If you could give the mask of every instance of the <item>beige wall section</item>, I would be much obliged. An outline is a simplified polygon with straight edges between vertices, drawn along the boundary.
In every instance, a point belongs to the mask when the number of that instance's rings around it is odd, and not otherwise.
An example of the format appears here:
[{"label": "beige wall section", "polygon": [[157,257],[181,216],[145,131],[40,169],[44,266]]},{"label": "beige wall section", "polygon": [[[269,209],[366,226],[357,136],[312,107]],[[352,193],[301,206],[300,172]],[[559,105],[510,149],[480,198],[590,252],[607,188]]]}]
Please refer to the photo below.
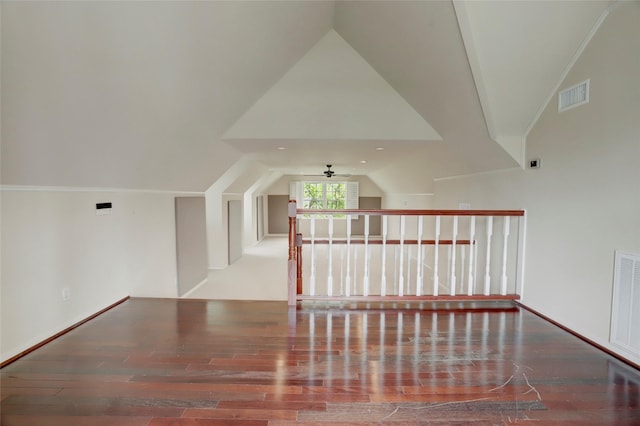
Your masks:
[{"label": "beige wall section", "polygon": [[638,82],[640,69],[640,2],[629,2],[622,4],[612,12],[561,85],[562,90],[590,77],[591,91],[589,104],[561,113],[557,113],[557,96],[553,98],[528,137],[526,158],[540,158],[542,168],[535,170],[506,171],[457,179],[445,179],[436,181],[436,208],[455,208],[461,202],[470,202],[473,208],[525,208],[527,212],[527,236],[524,303],[608,348],[612,295],[614,250],[640,253],[640,192],[637,187],[640,180],[640,86]]},{"label": "beige wall section", "polygon": [[[1,298],[2,326],[1,340],[2,360],[8,358],[98,311],[126,296],[177,297],[176,285],[174,193],[159,193],[69,190],[37,190],[20,187],[5,189],[1,190],[2,244]],[[95,203],[112,202],[111,215],[97,216]],[[69,288],[70,299],[63,302],[62,289]]]},{"label": "beige wall section", "polygon": [[288,207],[289,199],[288,195],[268,195],[268,234],[274,235],[275,234],[288,234]]},{"label": "beige wall section", "polygon": [[[359,209],[382,209],[382,201],[381,197],[360,197],[359,198]],[[369,216],[369,235],[381,235],[381,216]],[[365,217],[361,215],[356,219],[352,219],[352,235],[364,235],[365,227]]]},{"label": "beige wall section", "polygon": [[175,197],[177,271],[178,295],[182,296],[206,279],[208,272],[206,230],[205,197]]}]

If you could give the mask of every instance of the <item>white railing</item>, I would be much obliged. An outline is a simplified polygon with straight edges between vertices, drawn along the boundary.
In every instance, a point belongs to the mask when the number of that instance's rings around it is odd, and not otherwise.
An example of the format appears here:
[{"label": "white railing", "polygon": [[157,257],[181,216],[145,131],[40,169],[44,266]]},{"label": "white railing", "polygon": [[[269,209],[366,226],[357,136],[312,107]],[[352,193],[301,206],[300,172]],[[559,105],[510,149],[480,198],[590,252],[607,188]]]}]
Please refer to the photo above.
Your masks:
[{"label": "white railing", "polygon": [[[297,300],[318,299],[389,300],[486,299],[517,299],[521,293],[524,231],[524,210],[298,210],[294,201],[289,201],[289,304],[295,304]],[[353,224],[356,218],[363,229],[356,233]]]}]

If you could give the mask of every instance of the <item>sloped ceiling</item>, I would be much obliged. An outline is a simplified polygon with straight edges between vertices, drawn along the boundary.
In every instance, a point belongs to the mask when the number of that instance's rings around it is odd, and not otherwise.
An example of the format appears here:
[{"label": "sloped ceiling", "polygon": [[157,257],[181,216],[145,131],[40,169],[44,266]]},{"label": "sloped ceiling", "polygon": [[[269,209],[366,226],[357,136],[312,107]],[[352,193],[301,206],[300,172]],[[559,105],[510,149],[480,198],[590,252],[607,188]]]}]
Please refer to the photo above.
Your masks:
[{"label": "sloped ceiling", "polygon": [[[433,178],[518,166],[522,161],[526,135],[581,46],[606,13],[611,2],[581,1],[529,2],[368,1],[145,2],[2,2],[2,185],[72,186],[204,191],[236,163],[247,157],[264,166],[265,173],[318,173],[330,162],[339,173],[366,174],[386,192],[429,192]],[[379,101],[382,91],[396,95],[385,129],[413,114],[411,121],[388,134],[381,130],[385,123],[354,103],[353,120],[337,124],[335,118],[344,119],[348,100],[356,100],[355,84],[378,78],[370,93]],[[334,99],[309,96],[337,90],[321,83],[322,64],[335,70],[336,56],[324,50],[325,63],[312,63],[323,55],[313,53],[328,39],[340,45],[339,52],[352,52],[342,60],[344,77],[329,81],[345,85]],[[284,90],[297,111],[275,115],[274,102],[282,102]],[[418,122],[435,132],[430,136],[404,138]],[[324,126],[315,127],[307,120],[315,115],[327,120]]]},{"label": "sloped ceiling", "polygon": [[607,16],[604,12],[614,2],[608,1],[590,1],[579,3],[568,1],[516,1],[493,2],[454,1],[454,6],[491,138],[495,140],[521,163],[523,159],[524,139],[546,105],[557,84],[561,81],[583,46],[589,40],[590,30],[598,28],[600,20]]},{"label": "sloped ceiling", "polygon": [[243,153],[219,140],[226,129],[315,44],[332,27],[333,3],[320,2],[6,2],[2,1],[2,184],[102,187],[204,191],[241,157]]},{"label": "sloped ceiling", "polygon": [[225,133],[224,139],[315,139],[426,140],[443,140],[436,131],[347,43],[332,29]]}]

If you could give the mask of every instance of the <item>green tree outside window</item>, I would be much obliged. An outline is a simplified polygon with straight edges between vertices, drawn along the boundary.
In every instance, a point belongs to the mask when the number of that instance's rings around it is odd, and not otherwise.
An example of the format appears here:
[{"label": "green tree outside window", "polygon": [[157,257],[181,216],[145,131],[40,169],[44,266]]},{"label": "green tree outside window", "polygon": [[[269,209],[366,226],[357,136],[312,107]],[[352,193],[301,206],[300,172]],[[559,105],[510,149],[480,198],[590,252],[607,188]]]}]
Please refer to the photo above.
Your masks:
[{"label": "green tree outside window", "polygon": [[[308,209],[315,209],[338,210],[344,209],[346,204],[346,185],[344,182],[338,183],[305,182],[303,185],[303,208]],[[333,217],[344,217],[344,215],[337,215]]]}]

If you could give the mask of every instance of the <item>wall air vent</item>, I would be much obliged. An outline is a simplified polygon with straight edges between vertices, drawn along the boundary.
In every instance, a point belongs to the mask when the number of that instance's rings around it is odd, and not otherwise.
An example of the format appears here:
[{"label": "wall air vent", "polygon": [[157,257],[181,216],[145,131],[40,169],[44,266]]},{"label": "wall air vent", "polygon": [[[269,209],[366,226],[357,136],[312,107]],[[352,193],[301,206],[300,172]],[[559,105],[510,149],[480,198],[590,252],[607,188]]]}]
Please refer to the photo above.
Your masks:
[{"label": "wall air vent", "polygon": [[640,255],[616,251],[615,255],[613,297],[610,342],[623,351],[635,357],[640,359],[640,323]]},{"label": "wall air vent", "polygon": [[559,93],[558,100],[558,111],[561,112],[571,109],[589,102],[589,79],[588,79],[580,83],[564,90]]}]

